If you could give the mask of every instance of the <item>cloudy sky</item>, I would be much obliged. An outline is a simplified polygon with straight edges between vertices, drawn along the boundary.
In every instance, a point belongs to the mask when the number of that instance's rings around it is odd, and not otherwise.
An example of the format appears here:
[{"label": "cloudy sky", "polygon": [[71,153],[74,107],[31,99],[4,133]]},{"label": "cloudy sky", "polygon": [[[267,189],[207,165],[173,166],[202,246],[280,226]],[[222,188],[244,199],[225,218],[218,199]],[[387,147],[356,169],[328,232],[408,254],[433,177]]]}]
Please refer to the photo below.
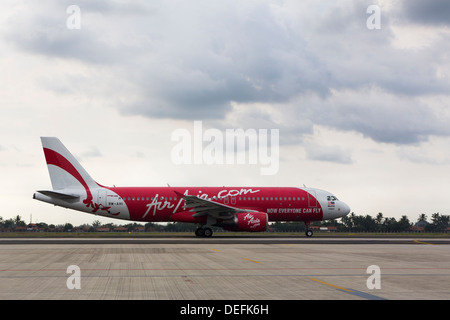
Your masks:
[{"label": "cloudy sky", "polygon": [[[308,186],[328,190],[347,203],[356,214],[383,215],[398,218],[406,214],[412,222],[421,214],[450,214],[446,202],[450,183],[450,2],[445,0],[411,0],[267,1],[263,0],[125,1],[54,0],[36,1],[7,0],[0,3],[0,178],[1,218],[6,219],[19,215],[28,222],[31,214],[34,222],[88,224],[99,217],[51,206],[31,199],[34,191],[51,188],[39,136],[57,136],[70,149],[95,180],[105,185],[128,186],[221,186]],[[202,121],[203,130],[252,129],[279,129],[279,168],[274,175],[261,175],[261,164],[176,164],[170,156],[176,143],[170,139],[177,128],[194,132],[194,121]],[[376,4],[379,13],[367,9]]]}]

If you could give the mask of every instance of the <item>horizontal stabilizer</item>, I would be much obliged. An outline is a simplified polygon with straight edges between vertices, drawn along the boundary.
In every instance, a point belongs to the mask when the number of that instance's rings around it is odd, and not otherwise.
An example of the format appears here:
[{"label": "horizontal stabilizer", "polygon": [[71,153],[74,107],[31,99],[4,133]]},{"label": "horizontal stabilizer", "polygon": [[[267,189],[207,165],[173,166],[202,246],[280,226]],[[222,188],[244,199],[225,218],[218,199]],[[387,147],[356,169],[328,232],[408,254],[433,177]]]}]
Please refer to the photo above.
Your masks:
[{"label": "horizontal stabilizer", "polygon": [[81,197],[79,195],[75,195],[62,193],[53,191],[48,191],[44,190],[42,191],[36,191],[38,192],[49,197],[67,201],[73,200],[77,200]]}]

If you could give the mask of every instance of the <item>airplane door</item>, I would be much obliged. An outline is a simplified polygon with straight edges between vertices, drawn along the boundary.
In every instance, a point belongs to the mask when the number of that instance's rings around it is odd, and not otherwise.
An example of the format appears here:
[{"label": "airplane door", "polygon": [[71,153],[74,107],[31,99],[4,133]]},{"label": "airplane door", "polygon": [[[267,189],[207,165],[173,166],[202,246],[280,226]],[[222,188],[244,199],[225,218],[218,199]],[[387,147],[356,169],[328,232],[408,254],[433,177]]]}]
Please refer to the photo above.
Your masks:
[{"label": "airplane door", "polygon": [[315,191],[308,191],[308,206],[311,208],[316,208],[317,206],[317,202],[316,195]]},{"label": "airplane door", "polygon": [[97,202],[105,207],[106,207],[106,202],[107,194],[106,190],[102,189],[98,191],[98,197]]}]

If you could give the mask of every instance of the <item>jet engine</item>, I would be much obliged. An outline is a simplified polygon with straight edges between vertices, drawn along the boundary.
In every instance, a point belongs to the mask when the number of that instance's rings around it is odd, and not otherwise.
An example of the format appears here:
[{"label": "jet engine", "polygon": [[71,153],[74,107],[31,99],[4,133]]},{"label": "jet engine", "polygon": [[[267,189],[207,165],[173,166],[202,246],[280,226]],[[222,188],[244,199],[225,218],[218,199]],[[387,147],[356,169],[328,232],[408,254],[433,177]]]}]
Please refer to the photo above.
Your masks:
[{"label": "jet engine", "polygon": [[235,215],[233,219],[223,221],[221,224],[222,227],[227,230],[238,231],[257,232],[261,232],[267,230],[268,221],[268,217],[267,213],[261,212],[242,212]]}]

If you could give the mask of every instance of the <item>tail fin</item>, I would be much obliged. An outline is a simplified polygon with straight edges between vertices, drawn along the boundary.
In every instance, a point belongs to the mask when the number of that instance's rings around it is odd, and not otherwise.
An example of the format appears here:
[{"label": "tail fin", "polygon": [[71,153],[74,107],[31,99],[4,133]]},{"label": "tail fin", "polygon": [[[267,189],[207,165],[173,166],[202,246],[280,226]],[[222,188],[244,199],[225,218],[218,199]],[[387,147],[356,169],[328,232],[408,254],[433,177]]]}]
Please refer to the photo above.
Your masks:
[{"label": "tail fin", "polygon": [[97,188],[99,186],[91,177],[74,157],[61,142],[57,137],[41,137],[41,140],[48,168],[53,190],[76,189],[81,187],[80,184],[84,187],[87,193],[90,194],[89,188]]}]

